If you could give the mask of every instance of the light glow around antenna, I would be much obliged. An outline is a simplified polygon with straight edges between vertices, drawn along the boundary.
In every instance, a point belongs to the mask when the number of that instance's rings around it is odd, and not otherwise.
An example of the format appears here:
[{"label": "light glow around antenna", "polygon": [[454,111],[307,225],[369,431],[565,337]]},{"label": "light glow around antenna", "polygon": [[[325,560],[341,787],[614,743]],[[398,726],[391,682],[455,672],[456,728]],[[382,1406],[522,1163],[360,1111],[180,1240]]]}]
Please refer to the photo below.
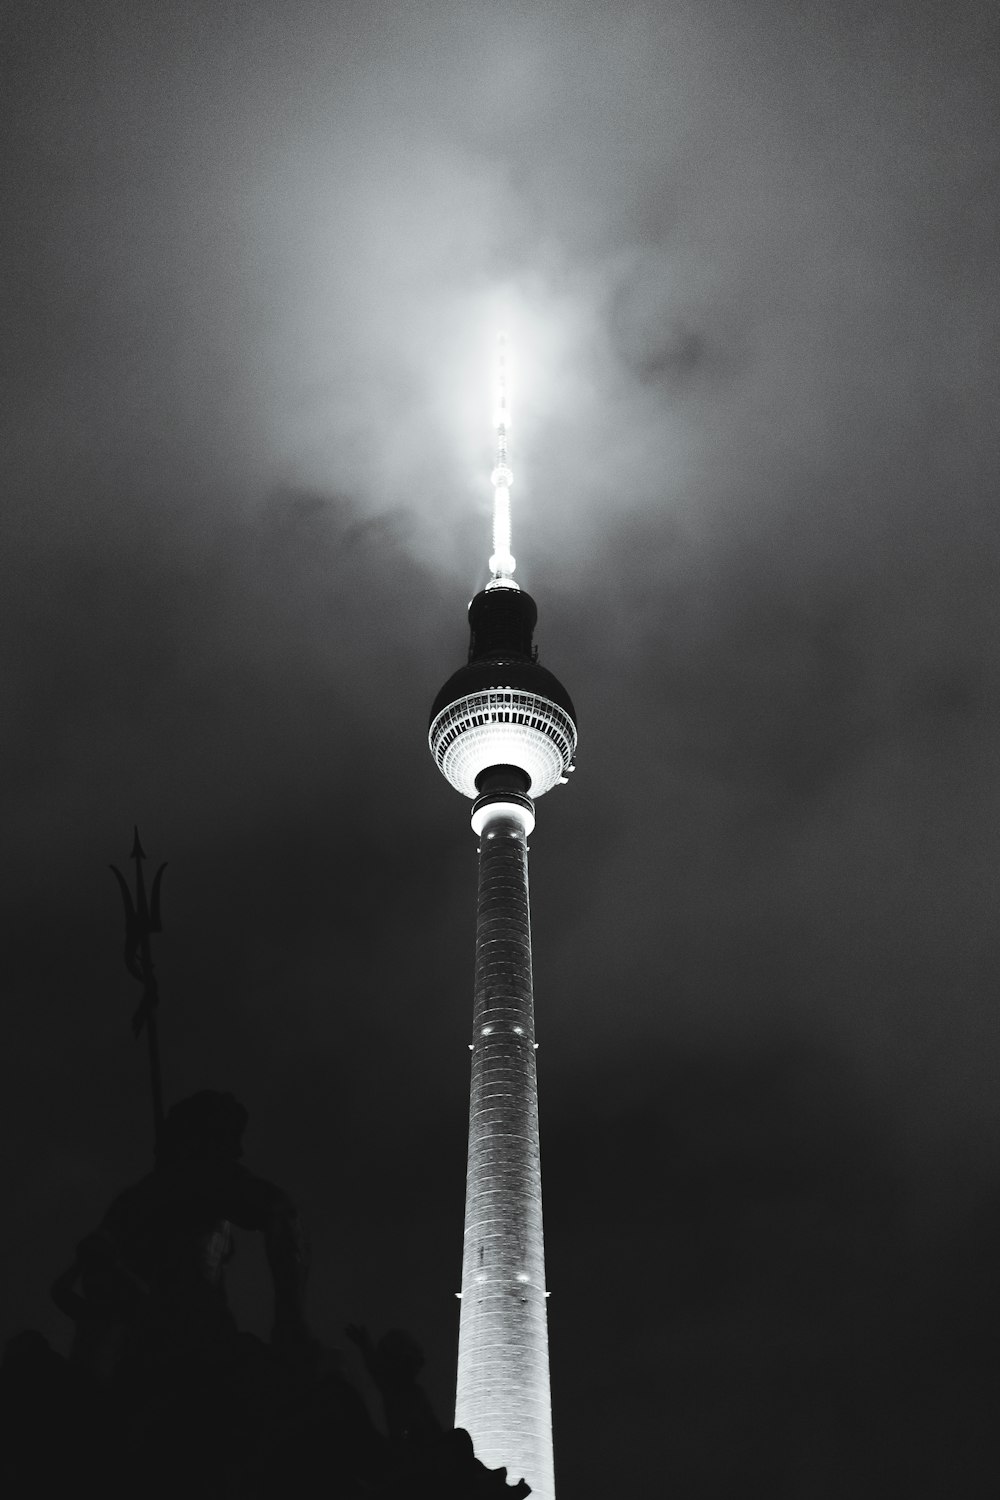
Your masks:
[{"label": "light glow around antenna", "polygon": [[505,334],[499,334],[498,341],[496,397],[494,419],[496,434],[496,461],[490,477],[494,492],[493,513],[493,553],[489,560],[489,567],[493,576],[488,587],[518,588],[513,578],[516,563],[511,551],[511,525],[510,492],[513,476],[508,460],[507,438],[510,423],[509,408],[507,341]]}]

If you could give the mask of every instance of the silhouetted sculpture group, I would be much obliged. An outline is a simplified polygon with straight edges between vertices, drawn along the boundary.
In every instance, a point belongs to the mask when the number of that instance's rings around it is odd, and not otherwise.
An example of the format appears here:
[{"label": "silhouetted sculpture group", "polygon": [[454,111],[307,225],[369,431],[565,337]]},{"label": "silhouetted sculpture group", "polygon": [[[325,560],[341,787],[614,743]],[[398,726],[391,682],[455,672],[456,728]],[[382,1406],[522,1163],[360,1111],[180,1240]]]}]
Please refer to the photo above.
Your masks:
[{"label": "silhouetted sculpture group", "polygon": [[[364,1328],[349,1327],[383,1403],[386,1433],[374,1426],[359,1392],[339,1372],[336,1358],[310,1335],[303,1313],[306,1261],[298,1216],[287,1194],[241,1165],[246,1112],[233,1095],[206,1090],[173,1106],[162,1125],[153,1171],[114,1199],[98,1228],[79,1243],[74,1263],[52,1285],[53,1300],[75,1325],[70,1358],[65,1361],[38,1333],[25,1332],[8,1341],[0,1369],[0,1488],[6,1497],[57,1496],[67,1487],[96,1487],[109,1500],[142,1494],[159,1500],[275,1500],[293,1495],[339,1500],[472,1500],[529,1495],[527,1484],[507,1485],[505,1470],[489,1471],[475,1459],[467,1433],[443,1429],[417,1381],[424,1357],[411,1337],[395,1330],[375,1342]],[[224,1275],[233,1226],[261,1233],[273,1287],[274,1320],[269,1344],[238,1330],[227,1302]]]}]

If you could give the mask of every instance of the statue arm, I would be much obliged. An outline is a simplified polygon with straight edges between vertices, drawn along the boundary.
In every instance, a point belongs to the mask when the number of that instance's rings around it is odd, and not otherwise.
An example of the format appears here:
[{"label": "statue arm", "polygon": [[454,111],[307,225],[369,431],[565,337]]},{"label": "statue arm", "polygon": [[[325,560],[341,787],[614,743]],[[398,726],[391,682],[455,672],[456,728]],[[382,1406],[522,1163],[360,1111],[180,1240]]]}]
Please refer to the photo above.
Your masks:
[{"label": "statue arm", "polygon": [[227,1216],[240,1227],[261,1231],[263,1236],[266,1257],[272,1280],[274,1300],[273,1341],[278,1343],[295,1342],[307,1336],[304,1315],[304,1292],[308,1265],[304,1238],[297,1210],[288,1195],[273,1185],[241,1169],[234,1199],[227,1207]]},{"label": "statue arm", "polygon": [[73,1264],[53,1281],[50,1288],[50,1295],[53,1302],[58,1309],[74,1322],[79,1321],[87,1310],[87,1305],[83,1297],[75,1290],[80,1272],[79,1260],[74,1260]]}]

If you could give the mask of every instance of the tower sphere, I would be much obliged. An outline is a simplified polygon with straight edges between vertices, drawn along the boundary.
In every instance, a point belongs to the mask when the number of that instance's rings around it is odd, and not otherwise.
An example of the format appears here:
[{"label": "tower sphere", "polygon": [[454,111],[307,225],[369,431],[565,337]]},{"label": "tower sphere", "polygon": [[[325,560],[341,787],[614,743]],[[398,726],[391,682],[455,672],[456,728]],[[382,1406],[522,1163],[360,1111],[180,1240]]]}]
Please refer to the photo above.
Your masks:
[{"label": "tower sphere", "polygon": [[437,766],[453,787],[472,799],[479,795],[482,775],[495,766],[515,766],[527,779],[528,794],[535,799],[567,779],[578,739],[572,700],[558,679],[534,659],[532,639],[537,610],[532,598],[515,586],[487,588],[475,596],[469,607],[471,639],[468,663],[449,678],[435,699],[431,710],[429,744]]}]

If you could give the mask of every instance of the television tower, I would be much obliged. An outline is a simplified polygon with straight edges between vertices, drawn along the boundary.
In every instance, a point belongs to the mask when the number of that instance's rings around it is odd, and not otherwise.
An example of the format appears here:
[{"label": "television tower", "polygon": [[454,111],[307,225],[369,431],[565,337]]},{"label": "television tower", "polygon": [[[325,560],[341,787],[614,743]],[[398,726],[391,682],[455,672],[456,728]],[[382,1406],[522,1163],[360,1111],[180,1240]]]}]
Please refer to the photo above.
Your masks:
[{"label": "television tower", "polygon": [[562,684],[538,662],[532,639],[538,613],[534,602],[514,580],[515,560],[511,553],[506,342],[500,338],[497,399],[491,580],[468,606],[471,635],[468,662],[445,683],[431,710],[429,744],[437,766],[453,787],[473,800],[471,824],[479,840],[479,861],[469,1139],[456,1412],[456,1425],[470,1431],[477,1457],[490,1468],[505,1466],[511,1479],[524,1478],[540,1500],[555,1500],[544,1262],[527,861],[527,840],[535,825],[534,800],[566,780],[577,744],[574,707]]}]

